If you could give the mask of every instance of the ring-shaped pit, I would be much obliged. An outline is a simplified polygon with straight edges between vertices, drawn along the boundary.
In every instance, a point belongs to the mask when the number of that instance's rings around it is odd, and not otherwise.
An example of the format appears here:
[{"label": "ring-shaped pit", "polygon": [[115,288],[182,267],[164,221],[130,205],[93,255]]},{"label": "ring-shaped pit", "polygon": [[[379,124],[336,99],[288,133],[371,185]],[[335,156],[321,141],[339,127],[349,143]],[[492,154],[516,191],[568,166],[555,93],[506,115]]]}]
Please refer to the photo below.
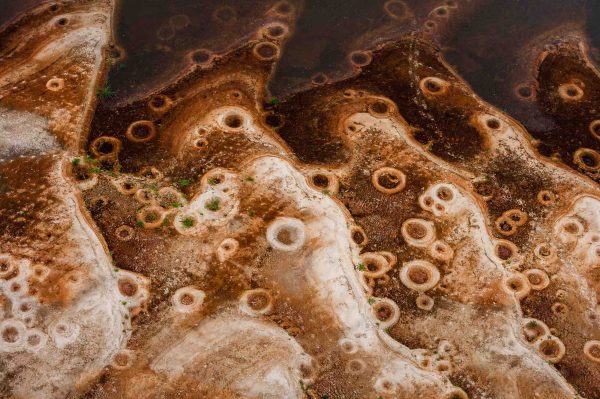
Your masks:
[{"label": "ring-shaped pit", "polygon": [[176,312],[183,313],[187,314],[196,312],[201,309],[205,299],[206,295],[203,291],[191,286],[180,288],[175,292],[171,299],[173,305]]},{"label": "ring-shaped pit", "polygon": [[434,305],[434,299],[430,296],[425,294],[421,294],[419,295],[418,295],[415,301],[417,308],[422,310],[429,311],[433,309]]},{"label": "ring-shaped pit", "polygon": [[393,301],[387,298],[378,298],[371,306],[372,313],[376,320],[380,328],[385,329],[391,327],[397,323],[400,315],[400,311],[398,305]]},{"label": "ring-shaped pit", "polygon": [[329,82],[329,77],[325,74],[321,72],[318,72],[311,77],[311,82],[316,85],[323,85]]},{"label": "ring-shaped pit", "polygon": [[211,50],[203,48],[195,50],[189,54],[189,58],[191,62],[200,67],[205,67],[211,65],[214,58],[214,54]]},{"label": "ring-shaped pit", "polygon": [[377,278],[382,276],[390,270],[390,266],[388,260],[382,255],[378,253],[370,252],[366,252],[362,254],[361,253],[360,258],[362,266],[362,271],[365,276],[371,278]]},{"label": "ring-shaped pit", "polygon": [[536,290],[542,290],[549,286],[550,280],[546,272],[539,269],[534,268],[526,270],[523,274],[527,277],[529,282],[531,289]]},{"label": "ring-shaped pit", "polygon": [[122,298],[127,299],[135,298],[141,288],[137,282],[132,278],[124,276],[118,279],[117,284],[118,291]]},{"label": "ring-shaped pit", "polygon": [[554,204],[556,201],[556,194],[549,190],[543,190],[539,191],[536,197],[537,201],[542,205],[547,206]]},{"label": "ring-shaped pit", "polygon": [[[32,268],[33,271],[32,276],[36,281],[42,282],[46,280],[50,274],[50,268],[42,264],[35,264]],[[0,271],[2,267],[1,261],[0,262]],[[0,274],[0,278],[2,278],[1,276]]]},{"label": "ring-shaped pit", "polygon": [[492,131],[497,131],[501,130],[502,126],[502,122],[497,118],[491,115],[485,115],[483,116],[484,128],[485,128]]},{"label": "ring-shaped pit", "polygon": [[535,85],[528,83],[522,83],[517,85],[514,89],[514,94],[519,98],[526,101],[533,101],[536,97],[536,89]]},{"label": "ring-shaped pit", "polygon": [[273,40],[278,40],[284,37],[288,34],[289,29],[287,25],[280,22],[274,22],[267,25],[262,28],[262,32],[263,36]]},{"label": "ring-shaped pit", "polygon": [[156,191],[149,188],[141,188],[136,191],[136,192],[134,196],[137,201],[143,204],[148,205],[155,204],[157,201],[157,195]]},{"label": "ring-shaped pit", "polygon": [[198,230],[200,223],[199,219],[196,213],[190,212],[181,212],[176,215],[173,222],[173,225],[177,232],[184,235],[191,235],[195,234]]},{"label": "ring-shaped pit", "polygon": [[405,2],[401,0],[388,0],[384,5],[384,10],[387,15],[392,18],[397,20],[401,20],[407,18],[410,14],[409,9]]},{"label": "ring-shaped pit", "polygon": [[322,193],[327,194],[334,195],[338,193],[339,189],[339,181],[336,175],[328,171],[320,170],[313,172],[309,174],[308,180],[311,186]]},{"label": "ring-shaped pit", "polygon": [[346,367],[345,369],[348,374],[357,375],[363,374],[367,367],[366,363],[361,359],[359,359],[355,358],[350,360],[346,363]]},{"label": "ring-shaped pit", "polygon": [[448,184],[442,183],[438,184],[435,190],[435,197],[439,200],[449,204],[453,202],[456,197],[456,195],[454,187]]},{"label": "ring-shaped pit", "polygon": [[557,225],[556,229],[558,233],[563,237],[560,237],[569,241],[574,240],[578,238],[584,234],[585,230],[584,226],[578,218],[570,216],[568,216],[560,219]]},{"label": "ring-shaped pit", "polygon": [[202,187],[205,188],[209,186],[222,192],[225,193],[229,192],[234,185],[235,178],[230,171],[220,168],[216,168],[208,171],[204,174],[201,180]]},{"label": "ring-shaped pit", "polygon": [[441,240],[436,240],[431,244],[429,248],[429,252],[432,257],[437,260],[444,261],[450,261],[454,256],[454,252],[450,245],[445,242]]},{"label": "ring-shaped pit", "polygon": [[136,355],[134,351],[126,349],[122,349],[115,355],[110,365],[115,369],[120,370],[124,370],[130,368],[133,364],[136,358]]},{"label": "ring-shaped pit", "polygon": [[408,245],[416,247],[425,248],[432,244],[436,237],[434,225],[432,221],[418,218],[411,218],[404,221],[401,227],[401,232],[402,236]]},{"label": "ring-shaped pit", "polygon": [[241,311],[246,314],[252,316],[256,316],[267,315],[273,310],[274,302],[273,298],[269,291],[261,288],[258,288],[245,291],[240,298],[239,306]]},{"label": "ring-shaped pit", "polygon": [[355,341],[348,338],[343,338],[338,341],[338,343],[343,352],[347,354],[353,354],[357,352],[358,350],[358,346]]},{"label": "ring-shaped pit", "polygon": [[517,272],[511,274],[504,277],[503,284],[504,290],[509,294],[514,295],[519,301],[528,295],[531,289],[528,278],[524,274]]},{"label": "ring-shaped pit", "polygon": [[252,51],[253,55],[259,60],[264,61],[270,61],[275,59],[279,57],[280,51],[279,46],[273,43],[267,41],[263,41],[256,44]]},{"label": "ring-shaped pit", "polygon": [[525,339],[528,343],[533,343],[542,337],[550,334],[550,330],[547,325],[543,322],[537,319],[531,318],[524,318],[522,321],[522,332]]},{"label": "ring-shaped pit", "polygon": [[540,339],[535,342],[535,346],[538,352],[543,359],[551,363],[558,363],[563,357],[565,353],[565,347],[561,340],[554,336],[550,335],[544,337]]},{"label": "ring-shaped pit", "polygon": [[600,170],[600,153],[592,149],[588,148],[580,148],[576,150],[573,156],[573,162],[580,168],[586,171],[594,172]]},{"label": "ring-shaped pit", "polygon": [[583,89],[574,83],[563,83],[558,88],[558,93],[560,97],[564,100],[569,102],[573,101],[577,101],[581,100],[584,95]]},{"label": "ring-shaped pit", "polygon": [[58,348],[62,348],[69,344],[73,343],[79,336],[80,331],[80,327],[75,323],[69,322],[62,320],[57,320],[50,324],[48,329],[48,333],[55,343]]},{"label": "ring-shaped pit", "polygon": [[372,56],[370,52],[368,51],[362,51],[358,50],[353,52],[349,54],[348,59],[351,64],[352,65],[357,68],[360,68],[366,66],[370,64],[372,60]]},{"label": "ring-shaped pit", "polygon": [[134,236],[135,234],[135,230],[131,227],[126,225],[122,225],[115,230],[115,235],[118,240],[123,241],[127,241],[131,240]]},{"label": "ring-shaped pit", "polygon": [[18,265],[16,261],[9,256],[4,254],[0,256],[0,280],[8,280],[13,278],[18,275],[20,270]]},{"label": "ring-shaped pit", "polygon": [[384,167],[376,170],[372,175],[371,182],[376,189],[381,192],[389,195],[397,193],[403,190],[406,184],[406,175],[401,171],[391,167]]},{"label": "ring-shaped pit", "polygon": [[219,245],[217,249],[217,257],[220,262],[224,262],[232,257],[236,253],[239,248],[239,243],[236,239],[232,238],[225,238]]},{"label": "ring-shaped pit", "polygon": [[31,328],[26,331],[24,343],[27,350],[34,353],[38,352],[45,347],[47,343],[48,337],[44,332],[36,328]]},{"label": "ring-shaped pit", "polygon": [[546,263],[551,262],[557,259],[557,251],[555,247],[549,243],[545,242],[537,245],[534,249],[534,253],[535,257],[541,261],[542,263]]},{"label": "ring-shaped pit", "polygon": [[48,80],[46,84],[46,88],[51,91],[56,92],[62,90],[64,87],[64,79],[60,78],[52,78]]},{"label": "ring-shaped pit", "polygon": [[500,261],[505,262],[511,266],[514,266],[513,263],[518,257],[518,249],[515,244],[510,241],[506,240],[498,240],[495,245],[494,252],[496,256]]},{"label": "ring-shaped pit", "polygon": [[400,271],[400,280],[407,288],[421,292],[424,292],[433,288],[436,286],[440,279],[440,271],[432,264],[424,260],[414,260],[405,263]]},{"label": "ring-shaped pit", "polygon": [[430,97],[443,95],[447,93],[450,83],[440,78],[434,77],[426,77],[421,79],[419,83],[419,87],[420,89],[426,97]]},{"label": "ring-shaped pit", "polygon": [[278,2],[271,8],[271,10],[270,11],[277,15],[281,17],[287,17],[291,15],[295,10],[295,8],[291,3],[286,0],[282,0]]},{"label": "ring-shaped pit", "polygon": [[120,193],[126,195],[131,195],[137,192],[139,188],[139,183],[135,180],[127,177],[123,177],[113,181],[115,186]]},{"label": "ring-shaped pit", "polygon": [[160,206],[167,209],[172,208],[178,208],[184,206],[187,202],[184,197],[179,191],[172,187],[163,187],[158,190],[158,202]]},{"label": "ring-shaped pit", "polygon": [[198,138],[194,139],[192,143],[193,147],[194,150],[203,151],[207,149],[209,144],[208,140],[206,138],[202,137],[200,138]]},{"label": "ring-shaped pit", "polygon": [[267,240],[271,247],[279,251],[290,252],[298,251],[304,244],[306,237],[306,228],[303,222],[299,219],[287,217],[281,217],[276,219],[268,226],[266,234]]},{"label": "ring-shaped pit", "polygon": [[126,133],[126,138],[130,141],[134,143],[146,143],[154,139],[157,134],[157,130],[155,125],[152,121],[146,120],[140,120],[132,123],[128,126]]},{"label": "ring-shaped pit", "polygon": [[394,108],[394,106],[388,99],[378,98],[368,104],[368,112],[373,116],[377,118],[384,118],[390,115],[390,114]]},{"label": "ring-shaped pit", "polygon": [[553,313],[558,316],[563,316],[567,314],[569,310],[569,307],[565,304],[561,302],[556,302],[552,304],[551,309],[552,313]]},{"label": "ring-shaped pit", "polygon": [[148,229],[152,229],[157,228],[161,226],[165,219],[165,213],[163,209],[159,206],[152,205],[141,208],[137,213],[137,220],[141,227]]},{"label": "ring-shaped pit", "polygon": [[118,138],[109,136],[100,136],[93,140],[91,144],[90,149],[92,154],[97,157],[110,156],[117,156],[121,150],[122,146],[121,142]]},{"label": "ring-shaped pit", "polygon": [[163,113],[170,109],[173,103],[170,97],[162,94],[157,94],[152,97],[148,102],[148,106],[150,110],[156,113]]},{"label": "ring-shaped pit", "polygon": [[368,238],[362,227],[355,225],[351,227],[350,232],[351,238],[354,243],[360,246],[365,246],[368,242]]},{"label": "ring-shaped pit", "polygon": [[515,234],[517,230],[517,225],[509,218],[503,215],[495,220],[495,224],[497,231],[501,234],[505,236],[510,236]]},{"label": "ring-shaped pit", "polygon": [[589,340],[591,341],[587,341],[584,345],[583,351],[586,358],[596,363],[600,363],[600,340]]},{"label": "ring-shaped pit", "polygon": [[501,215],[509,219],[517,226],[521,226],[525,224],[527,222],[528,218],[527,213],[524,212],[518,209],[511,209],[505,212]]},{"label": "ring-shaped pit", "polygon": [[21,320],[15,319],[4,319],[0,324],[0,351],[13,352],[21,350],[25,344],[26,332],[27,330],[25,324]]}]

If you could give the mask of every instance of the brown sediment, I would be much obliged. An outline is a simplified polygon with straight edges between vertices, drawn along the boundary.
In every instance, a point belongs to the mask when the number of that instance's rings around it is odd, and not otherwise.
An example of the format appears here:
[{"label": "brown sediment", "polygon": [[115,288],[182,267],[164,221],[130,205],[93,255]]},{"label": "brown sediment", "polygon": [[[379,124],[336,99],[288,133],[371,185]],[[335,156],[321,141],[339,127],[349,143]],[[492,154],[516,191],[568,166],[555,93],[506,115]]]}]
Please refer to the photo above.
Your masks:
[{"label": "brown sediment", "polygon": [[[373,48],[352,43],[339,58],[352,72],[313,69],[305,80],[307,90],[281,100],[265,98],[266,86],[286,48],[280,39],[293,40],[294,19],[303,9],[297,2],[281,1],[257,7],[266,17],[242,46],[227,53],[220,48],[175,51],[197,64],[161,89],[120,105],[100,103],[86,144],[95,159],[69,157],[71,182],[56,188],[46,172],[58,162],[52,156],[38,157],[35,170],[29,170],[30,159],[20,158],[0,163],[2,251],[34,262],[31,288],[43,305],[67,309],[98,288],[93,263],[57,262],[54,257],[71,249],[72,219],[63,220],[65,192],[77,185],[93,220],[86,221],[107,241],[86,244],[106,257],[109,249],[115,265],[102,261],[103,299],[123,310],[121,335],[97,368],[113,365],[102,377],[87,369],[75,384],[94,398],[153,393],[166,396],[239,397],[255,389],[253,397],[369,397],[375,395],[448,398],[511,396],[505,392],[519,392],[532,397],[572,398],[575,388],[589,396],[595,389],[597,324],[587,290],[594,289],[596,252],[586,251],[598,243],[597,203],[581,201],[581,195],[596,195],[596,186],[559,164],[537,155],[527,133],[515,121],[483,102],[446,64],[428,36],[415,35]],[[595,83],[572,75],[552,89],[563,106],[586,105]],[[430,29],[447,29],[464,5],[457,1],[425,6]],[[240,32],[247,10],[236,2],[207,12],[212,23]],[[379,17],[396,23],[413,18],[424,6],[395,0],[376,5]],[[159,31],[161,47],[197,23],[191,15],[173,14]],[[595,172],[595,147],[581,145],[569,153],[582,171]],[[531,92],[516,91],[530,103],[548,94],[544,85],[527,86]],[[264,385],[270,370],[279,370],[292,385]],[[14,279],[19,275],[11,258],[0,265],[0,277]],[[418,365],[413,355],[439,351],[440,359],[428,355]],[[45,88],[62,94],[70,84],[66,82]],[[593,121],[585,120],[588,138],[594,139]],[[71,29],[77,21],[69,16],[60,29]],[[84,336],[105,337],[83,326]],[[26,286],[14,280],[14,293]],[[62,333],[69,332],[69,324],[60,324]],[[524,337],[513,337],[510,331],[521,331]],[[9,341],[18,339],[10,329]]]}]

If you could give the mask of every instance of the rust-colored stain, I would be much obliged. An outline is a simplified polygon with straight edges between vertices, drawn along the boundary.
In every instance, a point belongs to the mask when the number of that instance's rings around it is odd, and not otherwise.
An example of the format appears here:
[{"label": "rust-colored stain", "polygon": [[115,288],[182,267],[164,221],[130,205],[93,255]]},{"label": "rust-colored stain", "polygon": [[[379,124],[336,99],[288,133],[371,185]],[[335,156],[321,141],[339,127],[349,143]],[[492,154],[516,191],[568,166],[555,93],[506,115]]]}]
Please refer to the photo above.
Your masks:
[{"label": "rust-colored stain", "polygon": [[525,399],[600,398],[600,95],[598,7],[590,2],[380,0],[150,1],[79,0],[10,2],[0,25],[0,398],[210,398]]}]

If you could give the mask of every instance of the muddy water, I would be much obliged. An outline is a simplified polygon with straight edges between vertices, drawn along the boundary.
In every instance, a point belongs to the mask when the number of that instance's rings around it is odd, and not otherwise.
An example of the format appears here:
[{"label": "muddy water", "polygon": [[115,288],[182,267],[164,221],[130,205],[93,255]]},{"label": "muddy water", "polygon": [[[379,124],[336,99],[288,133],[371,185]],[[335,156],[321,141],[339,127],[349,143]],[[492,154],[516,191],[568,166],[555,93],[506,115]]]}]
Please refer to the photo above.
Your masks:
[{"label": "muddy water", "polygon": [[6,24],[14,18],[18,16],[29,8],[34,6],[43,2],[43,0],[2,0],[0,3],[0,28]]}]

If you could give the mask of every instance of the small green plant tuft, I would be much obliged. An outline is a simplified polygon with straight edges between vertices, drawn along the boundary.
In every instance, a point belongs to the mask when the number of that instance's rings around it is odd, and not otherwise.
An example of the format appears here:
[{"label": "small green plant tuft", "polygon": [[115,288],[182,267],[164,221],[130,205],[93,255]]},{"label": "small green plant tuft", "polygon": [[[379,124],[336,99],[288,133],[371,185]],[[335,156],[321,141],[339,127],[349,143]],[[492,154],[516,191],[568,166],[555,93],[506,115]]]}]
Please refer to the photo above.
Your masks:
[{"label": "small green plant tuft", "polygon": [[256,180],[251,176],[247,176],[245,180],[249,182],[253,182]]},{"label": "small green plant tuft", "polygon": [[526,324],[526,327],[531,329],[536,327],[537,326],[537,322],[532,320],[530,321]]},{"label": "small green plant tuft", "polygon": [[89,172],[94,173],[101,173],[102,169],[98,167],[94,167],[89,169]]},{"label": "small green plant tuft", "polygon": [[113,97],[114,96],[114,92],[113,91],[109,85],[105,85],[104,87],[97,89],[96,93],[96,97],[100,99],[101,100],[107,100]]},{"label": "small green plant tuft", "polygon": [[171,202],[171,207],[175,208],[179,208],[183,206],[182,203],[178,202],[173,202],[172,204]]},{"label": "small green plant tuft", "polygon": [[138,227],[144,227],[144,223],[143,222],[138,220],[136,224]]},{"label": "small green plant tuft", "polygon": [[218,179],[214,178],[209,178],[208,180],[208,184],[210,185],[214,185],[219,183]]},{"label": "small green plant tuft", "polygon": [[80,158],[74,158],[71,162],[72,165],[74,166],[78,166],[80,164],[81,160]]},{"label": "small green plant tuft", "polygon": [[178,182],[178,186],[183,188],[189,186],[191,184],[190,180],[186,179],[180,179]]},{"label": "small green plant tuft", "polygon": [[357,266],[357,270],[361,271],[365,271],[365,269],[366,269],[364,264],[363,263],[359,263]]},{"label": "small green plant tuft", "polygon": [[272,97],[269,102],[270,105],[277,105],[279,103],[279,99],[276,97]]},{"label": "small green plant tuft", "polygon": [[211,210],[211,211],[215,211],[219,210],[220,206],[220,202],[218,198],[216,198],[206,204],[205,203],[205,208]]},{"label": "small green plant tuft", "polygon": [[375,299],[371,297],[371,298],[368,299],[368,301],[369,305],[373,305],[375,303]]},{"label": "small green plant tuft", "polygon": [[194,226],[195,224],[195,220],[191,218],[188,217],[188,218],[183,219],[182,224],[184,228],[190,228]]},{"label": "small green plant tuft", "polygon": [[248,216],[253,217],[257,216],[256,215],[256,212],[254,210],[250,210],[247,212]]},{"label": "small green plant tuft", "polygon": [[332,192],[328,189],[324,189],[323,191],[322,189],[322,193],[325,195],[330,195],[331,193]]}]

